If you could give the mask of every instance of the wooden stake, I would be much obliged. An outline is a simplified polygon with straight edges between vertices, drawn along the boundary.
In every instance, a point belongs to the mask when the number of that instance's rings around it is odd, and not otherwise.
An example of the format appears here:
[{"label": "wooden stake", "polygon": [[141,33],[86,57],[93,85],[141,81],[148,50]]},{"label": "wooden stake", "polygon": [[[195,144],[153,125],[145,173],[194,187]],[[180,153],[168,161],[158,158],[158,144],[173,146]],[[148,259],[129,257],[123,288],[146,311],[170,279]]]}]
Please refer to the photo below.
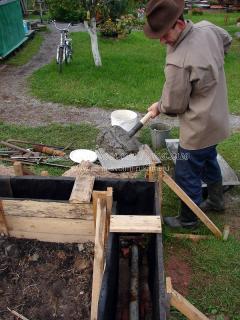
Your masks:
[{"label": "wooden stake", "polygon": [[24,174],[23,170],[23,166],[21,162],[19,161],[15,161],[13,164],[14,172],[16,176],[23,176]]},{"label": "wooden stake", "polygon": [[104,249],[105,245],[104,241],[105,235],[106,219],[107,209],[106,202],[102,199],[97,199],[97,204],[96,227],[95,240],[94,257],[93,272],[92,293],[91,314],[91,320],[97,320],[98,312],[98,303],[102,280],[104,265]]},{"label": "wooden stake", "polygon": [[229,225],[225,225],[224,227],[223,234],[223,240],[226,241],[227,241],[230,231],[230,226]]},{"label": "wooden stake", "polygon": [[178,310],[189,319],[192,320],[210,320],[205,315],[194,306],[178,292],[172,288],[171,279],[169,276],[166,280],[166,287],[167,293],[169,296],[170,301],[170,305],[174,307]]},{"label": "wooden stake", "polygon": [[3,205],[1,199],[0,201],[0,233],[4,233],[7,237],[9,235],[8,230],[8,229],[4,213]]},{"label": "wooden stake", "polygon": [[163,181],[172,189],[185,204],[189,207],[202,222],[206,225],[209,230],[211,230],[214,235],[219,238],[222,238],[222,233],[217,227],[207,216],[190,198],[176,183],[170,176],[165,173],[164,173],[163,177]]}]

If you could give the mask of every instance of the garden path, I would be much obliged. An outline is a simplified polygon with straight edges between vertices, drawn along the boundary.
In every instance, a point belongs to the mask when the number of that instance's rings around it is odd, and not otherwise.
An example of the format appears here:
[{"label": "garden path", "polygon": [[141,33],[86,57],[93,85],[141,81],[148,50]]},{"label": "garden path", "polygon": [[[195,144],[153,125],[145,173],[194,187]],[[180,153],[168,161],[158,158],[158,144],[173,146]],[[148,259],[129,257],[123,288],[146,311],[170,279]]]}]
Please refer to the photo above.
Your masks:
[{"label": "garden path", "polygon": [[[30,96],[27,89],[27,77],[39,68],[48,63],[54,58],[59,36],[58,31],[51,25],[49,25],[50,32],[45,33],[45,38],[38,54],[33,57],[29,63],[19,67],[14,67],[9,65],[0,67],[0,77],[1,81],[0,92],[0,121],[10,124],[19,124],[27,126],[35,126],[47,125],[51,123],[74,123],[78,124],[84,122],[100,127],[108,126],[110,123],[110,116],[111,110],[107,110],[95,107],[89,108],[85,107],[67,106],[57,103],[43,102]],[[231,125],[233,129],[240,130],[240,116],[230,115]],[[174,126],[178,126],[178,120],[175,118],[171,118],[161,115],[160,120],[164,123]],[[78,25],[73,27],[71,31],[84,31],[83,25]]]}]

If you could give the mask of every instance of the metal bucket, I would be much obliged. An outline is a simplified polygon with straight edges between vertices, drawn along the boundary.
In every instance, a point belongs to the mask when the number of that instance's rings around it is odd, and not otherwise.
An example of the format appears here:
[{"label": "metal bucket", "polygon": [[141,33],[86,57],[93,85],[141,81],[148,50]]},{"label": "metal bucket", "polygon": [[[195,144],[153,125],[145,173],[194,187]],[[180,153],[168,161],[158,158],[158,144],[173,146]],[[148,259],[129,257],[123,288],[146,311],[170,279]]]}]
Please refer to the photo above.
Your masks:
[{"label": "metal bucket", "polygon": [[151,134],[152,146],[154,150],[155,150],[161,147],[166,147],[165,139],[168,139],[170,136],[171,127],[165,124],[161,123],[155,123],[150,126]]}]

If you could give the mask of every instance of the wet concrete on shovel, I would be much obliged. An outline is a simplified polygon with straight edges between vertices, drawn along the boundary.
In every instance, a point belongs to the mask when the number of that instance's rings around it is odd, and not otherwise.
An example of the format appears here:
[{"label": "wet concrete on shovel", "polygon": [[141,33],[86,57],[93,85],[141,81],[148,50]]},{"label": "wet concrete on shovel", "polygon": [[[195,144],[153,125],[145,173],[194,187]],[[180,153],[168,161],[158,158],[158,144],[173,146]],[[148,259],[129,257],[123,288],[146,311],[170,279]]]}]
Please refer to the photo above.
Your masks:
[{"label": "wet concrete on shovel", "polygon": [[109,129],[110,128],[104,128],[100,133],[97,138],[97,143],[98,147],[102,148],[116,159],[120,159],[123,158],[129,154],[134,153],[132,154],[137,154],[141,145],[141,143],[134,137],[130,138],[127,132],[122,128],[118,126],[114,126]]}]

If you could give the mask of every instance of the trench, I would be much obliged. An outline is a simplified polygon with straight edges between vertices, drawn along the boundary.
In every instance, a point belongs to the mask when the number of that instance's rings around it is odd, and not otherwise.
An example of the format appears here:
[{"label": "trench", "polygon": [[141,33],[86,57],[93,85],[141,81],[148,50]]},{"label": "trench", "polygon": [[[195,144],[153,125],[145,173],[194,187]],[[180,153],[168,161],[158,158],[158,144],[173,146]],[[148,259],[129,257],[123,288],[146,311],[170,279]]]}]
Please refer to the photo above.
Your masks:
[{"label": "trench", "polygon": [[[147,235],[143,234],[132,234],[110,233],[108,239],[106,249],[106,264],[103,277],[98,306],[98,319],[101,320],[141,320],[156,319],[161,320],[166,319],[166,299],[165,294],[162,235],[160,233]],[[114,205],[112,214],[124,215],[128,214],[139,215],[160,215],[158,183],[137,179],[132,180],[128,179],[110,179],[96,178],[94,185],[94,190],[106,190],[108,186],[113,188],[113,197]],[[68,201],[74,184],[74,178],[66,177],[33,177],[29,176],[17,177],[2,177],[0,179],[0,199],[33,199],[59,201]]]}]

